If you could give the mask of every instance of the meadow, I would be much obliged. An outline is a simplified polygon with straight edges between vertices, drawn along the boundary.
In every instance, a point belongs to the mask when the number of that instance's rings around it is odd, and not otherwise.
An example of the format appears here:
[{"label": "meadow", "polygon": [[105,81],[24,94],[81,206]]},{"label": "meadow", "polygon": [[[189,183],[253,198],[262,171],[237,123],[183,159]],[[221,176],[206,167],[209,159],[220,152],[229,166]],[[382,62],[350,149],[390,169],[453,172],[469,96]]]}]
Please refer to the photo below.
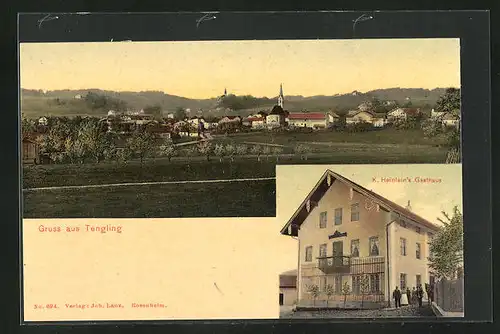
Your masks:
[{"label": "meadow", "polygon": [[[396,164],[419,163],[444,163],[447,151],[444,140],[438,138],[426,139],[419,130],[385,130],[356,133],[342,133],[330,131],[310,133],[281,133],[259,132],[217,136],[212,142],[212,147],[221,144],[245,145],[249,147],[269,144],[281,147],[280,152],[271,151],[257,155],[247,151],[245,155],[216,156],[212,153],[208,158],[192,151],[196,146],[184,146],[178,150],[178,155],[170,160],[166,158],[147,158],[142,165],[139,161],[89,163],[81,165],[64,164],[30,165],[23,166],[24,218],[60,218],[93,217],[97,218],[182,217],[275,216],[275,180],[203,183],[160,184],[73,188],[69,189],[30,189],[49,187],[103,185],[128,183],[269,178],[275,177],[276,164]],[[293,150],[300,143],[310,147],[311,151],[305,154],[298,154]]]}]

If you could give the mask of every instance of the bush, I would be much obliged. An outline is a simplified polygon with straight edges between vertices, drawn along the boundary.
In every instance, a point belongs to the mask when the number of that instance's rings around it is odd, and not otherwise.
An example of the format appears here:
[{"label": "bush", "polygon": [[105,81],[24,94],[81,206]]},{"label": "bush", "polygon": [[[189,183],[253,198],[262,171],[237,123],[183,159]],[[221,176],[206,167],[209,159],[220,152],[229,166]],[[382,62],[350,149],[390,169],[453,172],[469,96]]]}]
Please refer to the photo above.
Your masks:
[{"label": "bush", "polygon": [[346,125],[345,130],[348,132],[365,132],[374,130],[375,128],[372,124],[365,122],[360,122],[356,123],[353,123]]}]

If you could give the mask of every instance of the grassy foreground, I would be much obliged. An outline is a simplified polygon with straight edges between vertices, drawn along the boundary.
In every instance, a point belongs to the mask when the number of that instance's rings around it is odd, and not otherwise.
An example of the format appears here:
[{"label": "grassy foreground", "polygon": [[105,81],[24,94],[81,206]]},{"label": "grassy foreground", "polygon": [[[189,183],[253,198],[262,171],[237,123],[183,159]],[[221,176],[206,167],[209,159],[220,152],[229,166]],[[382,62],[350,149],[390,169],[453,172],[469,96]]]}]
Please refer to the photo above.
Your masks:
[{"label": "grassy foreground", "polygon": [[266,181],[206,184],[158,185],[132,186],[109,188],[97,188],[58,190],[47,190],[32,192],[24,192],[24,218],[162,218],[193,217],[274,217],[276,213],[275,180]]}]

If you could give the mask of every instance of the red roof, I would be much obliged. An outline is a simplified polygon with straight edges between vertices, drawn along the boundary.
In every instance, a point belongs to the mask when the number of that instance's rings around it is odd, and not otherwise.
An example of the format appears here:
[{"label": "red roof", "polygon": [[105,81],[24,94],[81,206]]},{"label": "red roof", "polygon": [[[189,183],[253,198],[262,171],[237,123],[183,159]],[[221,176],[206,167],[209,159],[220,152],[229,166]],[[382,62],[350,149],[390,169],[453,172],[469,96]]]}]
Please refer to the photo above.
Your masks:
[{"label": "red roof", "polygon": [[408,115],[418,115],[420,113],[420,109],[418,108],[401,108],[402,111]]},{"label": "red roof", "polygon": [[323,120],[326,118],[326,114],[325,113],[321,113],[315,112],[317,113],[290,113],[288,116],[289,119],[302,119],[319,120]]},{"label": "red roof", "polygon": [[262,121],[265,119],[262,117],[251,117],[247,118],[247,121],[251,122],[256,121]]}]

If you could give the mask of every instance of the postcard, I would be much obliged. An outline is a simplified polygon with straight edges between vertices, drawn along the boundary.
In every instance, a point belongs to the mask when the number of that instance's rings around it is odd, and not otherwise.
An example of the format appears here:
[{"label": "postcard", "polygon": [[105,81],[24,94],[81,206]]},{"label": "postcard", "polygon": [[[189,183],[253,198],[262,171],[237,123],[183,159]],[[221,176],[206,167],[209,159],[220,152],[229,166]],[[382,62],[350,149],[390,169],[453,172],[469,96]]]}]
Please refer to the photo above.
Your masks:
[{"label": "postcard", "polygon": [[407,317],[464,316],[464,290],[463,231],[461,165],[343,165],[279,166],[277,170],[278,216],[283,226],[278,230],[294,247],[289,252],[289,268],[279,274],[279,293],[280,317],[296,319],[321,318],[382,318]]},{"label": "postcard", "polygon": [[83,218],[275,217],[276,213],[276,165],[291,164],[456,163],[461,161],[460,140],[460,39],[410,39],[172,41],[166,42],[24,43],[20,43],[20,102],[22,145],[23,214],[25,219]]}]

